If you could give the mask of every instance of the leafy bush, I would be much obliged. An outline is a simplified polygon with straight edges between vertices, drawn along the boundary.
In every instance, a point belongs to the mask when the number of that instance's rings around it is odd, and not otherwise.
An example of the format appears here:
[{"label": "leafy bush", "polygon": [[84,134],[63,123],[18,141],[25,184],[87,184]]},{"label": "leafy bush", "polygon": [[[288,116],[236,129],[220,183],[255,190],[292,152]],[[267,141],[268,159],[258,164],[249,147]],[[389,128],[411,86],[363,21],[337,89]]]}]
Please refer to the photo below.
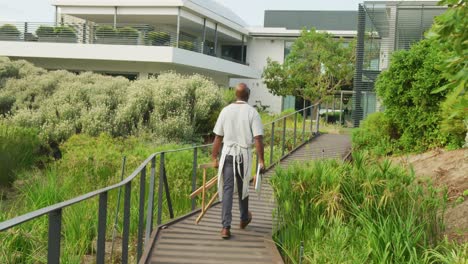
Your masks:
[{"label": "leafy bush", "polygon": [[54,27],[50,26],[39,26],[39,27],[36,31],[36,35],[39,37],[51,37],[55,36],[55,31]]},{"label": "leafy bush", "polygon": [[452,136],[451,143],[453,145],[461,146],[464,140],[468,147],[468,95],[466,91],[466,87],[468,82],[468,62],[466,52],[468,49],[468,30],[468,17],[466,1],[452,0],[443,0],[438,4],[449,6],[446,12],[436,18],[432,30],[428,33],[428,37],[440,44],[443,53],[448,57],[439,67],[444,75],[449,81],[445,86],[438,87],[432,93],[448,93],[446,101],[442,105],[442,120],[441,125],[442,131]]},{"label": "leafy bush", "polygon": [[21,34],[17,27],[11,24],[4,24],[4,25],[0,27],[0,37],[5,36],[9,37],[7,36],[17,37]]},{"label": "leafy bush", "polygon": [[95,33],[98,38],[113,38],[117,36],[117,31],[111,26],[100,26],[96,29],[96,33]]},{"label": "leafy bush", "polygon": [[279,223],[275,239],[290,263],[297,263],[299,256],[299,243],[304,240],[304,263],[433,263],[428,261],[428,254],[434,256],[434,252],[446,255],[438,247],[444,243],[439,239],[443,224],[442,213],[445,206],[445,200],[441,198],[439,190],[433,188],[429,183],[423,186],[414,183],[414,174],[398,167],[391,166],[390,162],[372,162],[365,155],[354,153],[352,164],[335,161],[319,161],[306,164],[296,164],[287,168],[277,170],[271,181],[278,206],[277,215]]},{"label": "leafy bush", "polygon": [[125,27],[118,29],[118,36],[123,38],[132,39],[137,39],[139,35],[139,34],[138,30],[132,27]]},{"label": "leafy bush", "polygon": [[188,50],[193,51],[195,46],[193,42],[189,41],[179,41],[179,48]]},{"label": "leafy bush", "polygon": [[361,124],[359,128],[354,131],[352,136],[353,148],[354,151],[360,151],[367,150],[371,152],[371,154],[379,156],[390,155],[395,151],[395,142],[399,137],[399,135],[395,125],[391,121],[384,113],[373,113],[366,118]]},{"label": "leafy bush", "polygon": [[380,75],[376,83],[376,90],[385,107],[385,115],[395,124],[399,138],[397,138],[397,144],[398,148],[405,152],[416,151],[423,151],[429,148],[440,146],[444,146],[448,141],[447,136],[440,133],[440,104],[445,98],[445,93],[433,94],[431,92],[434,88],[439,87],[447,83],[441,72],[437,67],[445,58],[441,52],[439,46],[434,41],[424,40],[412,46],[410,50],[404,50],[393,53],[390,67]]},{"label": "leafy bush", "polygon": [[54,29],[55,34],[59,37],[74,38],[76,38],[75,30],[72,27],[68,26],[59,26]]},{"label": "leafy bush", "polygon": [[37,157],[39,151],[40,143],[36,130],[9,126],[0,123],[0,186],[10,184],[15,180],[17,171],[21,169],[26,168],[33,165]]},{"label": "leafy bush", "polygon": [[171,38],[170,34],[166,32],[158,32],[152,31],[154,32],[149,32],[147,36],[149,46],[150,45],[166,45],[170,42]]},{"label": "leafy bush", "polygon": [[112,77],[89,73],[75,74],[64,71],[44,72],[23,61],[0,62],[0,69],[5,69],[5,76],[16,76],[16,78],[4,78],[5,85],[0,90],[0,108],[3,120],[9,124],[40,129],[40,134],[47,142],[61,142],[75,134],[83,133],[96,136],[104,132],[114,136],[127,136],[142,133],[151,133],[161,140],[190,141],[210,132],[218,114],[224,103],[220,90],[214,82],[199,75],[185,76],[173,73],[161,74],[157,79],[141,80],[131,82],[121,77]]}]

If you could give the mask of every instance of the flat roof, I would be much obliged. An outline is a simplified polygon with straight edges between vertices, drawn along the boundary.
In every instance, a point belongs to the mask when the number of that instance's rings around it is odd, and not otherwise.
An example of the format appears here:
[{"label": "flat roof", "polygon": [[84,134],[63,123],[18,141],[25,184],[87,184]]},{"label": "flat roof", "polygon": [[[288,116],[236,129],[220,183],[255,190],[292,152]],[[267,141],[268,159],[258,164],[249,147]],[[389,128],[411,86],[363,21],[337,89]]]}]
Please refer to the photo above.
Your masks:
[{"label": "flat roof", "polygon": [[185,7],[191,9],[190,7],[194,5],[201,8],[205,11],[203,15],[213,14],[228,20],[240,26],[245,27],[246,23],[237,15],[233,11],[214,0],[51,0],[51,4],[55,6],[90,6],[99,7],[104,6],[106,7],[113,6],[122,7],[120,6],[131,7]]},{"label": "flat roof", "polygon": [[311,11],[289,10],[267,10],[265,13],[264,27],[285,27],[286,29],[297,30],[314,27],[318,30],[334,30],[353,31],[357,30],[357,23],[358,11]]}]

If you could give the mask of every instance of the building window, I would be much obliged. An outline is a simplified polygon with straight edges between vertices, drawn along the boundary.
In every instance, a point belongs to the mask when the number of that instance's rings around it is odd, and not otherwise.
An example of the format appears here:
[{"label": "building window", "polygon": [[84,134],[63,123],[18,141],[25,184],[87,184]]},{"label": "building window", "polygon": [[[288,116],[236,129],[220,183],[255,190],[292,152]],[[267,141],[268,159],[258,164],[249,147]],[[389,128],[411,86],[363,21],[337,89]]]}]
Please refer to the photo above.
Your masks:
[{"label": "building window", "polygon": [[229,60],[232,60],[238,62],[246,61],[247,48],[245,45],[244,48],[243,59],[242,56],[242,50],[240,45],[223,45],[221,49],[221,54],[222,58]]},{"label": "building window", "polygon": [[292,49],[292,47],[294,43],[294,41],[285,41],[284,56],[285,60],[286,58],[290,53]]}]

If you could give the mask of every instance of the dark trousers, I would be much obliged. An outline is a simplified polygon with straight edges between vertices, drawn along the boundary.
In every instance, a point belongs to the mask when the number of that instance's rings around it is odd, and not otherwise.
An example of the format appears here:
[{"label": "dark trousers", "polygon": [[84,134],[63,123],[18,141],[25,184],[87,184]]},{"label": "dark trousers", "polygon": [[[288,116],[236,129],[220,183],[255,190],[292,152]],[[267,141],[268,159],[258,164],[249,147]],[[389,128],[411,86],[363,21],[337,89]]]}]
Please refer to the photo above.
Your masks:
[{"label": "dark trousers", "polygon": [[222,212],[222,222],[223,228],[231,228],[232,216],[233,195],[234,189],[234,177],[236,177],[238,194],[240,214],[241,221],[248,221],[248,196],[242,201],[243,179],[243,163],[240,164],[240,172],[236,166],[236,174],[234,175],[233,165],[234,167],[233,156],[227,155],[224,163],[223,170],[223,176],[224,184],[223,189]]}]

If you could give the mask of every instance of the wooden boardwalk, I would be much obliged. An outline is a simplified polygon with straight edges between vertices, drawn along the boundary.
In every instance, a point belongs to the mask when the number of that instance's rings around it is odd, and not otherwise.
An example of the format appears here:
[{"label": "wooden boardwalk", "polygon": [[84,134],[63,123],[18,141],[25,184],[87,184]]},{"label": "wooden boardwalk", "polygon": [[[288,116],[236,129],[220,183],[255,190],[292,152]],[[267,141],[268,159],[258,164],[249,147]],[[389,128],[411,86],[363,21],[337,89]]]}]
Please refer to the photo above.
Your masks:
[{"label": "wooden boardwalk", "polygon": [[[268,178],[274,173],[274,169],[265,173],[265,178],[260,196],[251,188],[249,204],[249,209],[253,214],[252,223],[244,230],[239,229],[239,213],[237,199],[237,194],[234,195],[232,233],[232,239],[224,240],[220,237],[221,225],[221,204],[217,204],[210,208],[200,223],[196,226],[195,221],[198,214],[189,215],[161,228],[152,239],[156,239],[152,250],[147,249],[147,256],[146,263],[241,263],[245,264],[264,263],[284,263],[271,237],[274,224],[272,216],[275,205],[271,186],[268,183]],[[283,160],[278,166],[286,166],[292,162],[299,161],[305,161],[323,158],[342,158],[350,151],[350,138],[346,135],[335,135],[325,134],[314,139],[297,150]]]}]

